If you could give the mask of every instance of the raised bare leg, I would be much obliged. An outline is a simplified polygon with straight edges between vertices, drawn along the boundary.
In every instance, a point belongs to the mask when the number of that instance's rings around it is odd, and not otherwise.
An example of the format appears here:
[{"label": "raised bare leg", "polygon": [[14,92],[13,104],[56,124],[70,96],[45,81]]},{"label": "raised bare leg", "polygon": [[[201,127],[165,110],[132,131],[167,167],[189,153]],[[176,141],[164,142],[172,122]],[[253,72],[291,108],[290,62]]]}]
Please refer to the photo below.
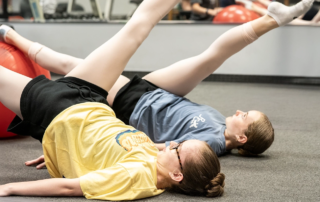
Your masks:
[{"label": "raised bare leg", "polygon": [[70,72],[67,76],[72,76],[80,78],[99,86],[103,88],[107,91],[109,91],[116,81],[122,72],[129,60],[141,44],[149,34],[152,29],[180,0],[147,0],[143,1],[127,24],[113,37],[93,52],[80,64]]},{"label": "raised bare leg", "polygon": [[286,24],[291,21],[296,17],[301,15],[306,12],[312,4],[313,0],[304,0],[292,7],[287,7],[279,3],[274,2],[269,6],[267,15],[248,23],[231,29],[218,38],[209,48],[199,55],[183,60],[163,69],[158,70],[147,75],[143,78],[170,92],[180,96],[184,96],[190,92],[195,86],[212,73],[227,59],[254,41],[260,36],[275,28]]},{"label": "raised bare leg", "polygon": [[131,80],[126,77],[122,75],[120,75],[120,76],[112,87],[108,93],[107,100],[110,106],[112,107],[113,105],[114,100],[116,95],[121,88]]},{"label": "raised bare leg", "polygon": [[[69,72],[83,61],[83,59],[78,58],[68,55],[57,52],[38,43],[30,41],[19,34],[16,31],[5,25],[1,25],[0,28],[0,38],[7,43],[13,45],[19,49],[31,59],[37,63],[42,67],[50,71],[58,74],[65,75],[69,73]],[[108,95],[107,100],[110,106],[113,106],[113,101],[117,93],[129,80],[127,77],[121,75],[118,79],[115,84],[110,90]]]},{"label": "raised bare leg", "polygon": [[22,75],[5,68],[5,67],[0,66],[0,102],[17,115],[22,119],[23,119],[20,109],[20,101],[22,92],[25,87],[29,82],[32,79],[30,78]]},{"label": "raised bare leg", "polygon": [[[1,38],[7,43],[13,45],[19,49],[31,59],[37,63],[42,67],[52,72],[59,74],[65,75],[71,71],[75,67],[83,61],[83,59],[78,58],[70,56],[65,54],[59,53],[38,43],[33,42],[25,38],[20,35],[15,31],[3,24],[0,28],[0,34],[2,34]],[[4,30],[8,30],[5,32]]]}]

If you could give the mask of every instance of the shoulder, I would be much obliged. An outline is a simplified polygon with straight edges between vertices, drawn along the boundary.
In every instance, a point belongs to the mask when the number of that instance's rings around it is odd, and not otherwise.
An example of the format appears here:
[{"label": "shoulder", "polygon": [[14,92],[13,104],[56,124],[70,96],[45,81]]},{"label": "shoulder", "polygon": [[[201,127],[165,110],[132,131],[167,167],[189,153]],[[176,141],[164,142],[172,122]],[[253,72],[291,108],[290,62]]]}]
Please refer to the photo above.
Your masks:
[{"label": "shoulder", "polygon": [[156,187],[156,167],[156,162],[150,164],[150,162],[145,162],[141,161],[143,162],[137,162],[119,163],[117,163],[125,168],[125,169],[129,174],[131,179],[132,185],[132,189],[155,189]]}]

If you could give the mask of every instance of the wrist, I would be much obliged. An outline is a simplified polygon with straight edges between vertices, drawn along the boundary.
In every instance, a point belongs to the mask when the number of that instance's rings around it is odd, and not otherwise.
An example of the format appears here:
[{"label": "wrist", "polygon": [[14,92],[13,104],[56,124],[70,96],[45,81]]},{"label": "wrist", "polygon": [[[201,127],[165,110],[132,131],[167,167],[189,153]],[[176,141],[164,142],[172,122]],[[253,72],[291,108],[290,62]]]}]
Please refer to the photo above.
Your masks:
[{"label": "wrist", "polygon": [[13,191],[14,187],[12,183],[4,185],[7,187],[5,188],[7,196],[9,196],[13,194]]},{"label": "wrist", "polygon": [[206,10],[206,13],[204,14],[208,15],[209,9],[208,7]]},{"label": "wrist", "polygon": [[11,191],[9,190],[12,190],[12,186],[9,184],[4,184],[6,185],[1,185],[0,188],[0,197],[3,196],[10,196],[11,195]]}]

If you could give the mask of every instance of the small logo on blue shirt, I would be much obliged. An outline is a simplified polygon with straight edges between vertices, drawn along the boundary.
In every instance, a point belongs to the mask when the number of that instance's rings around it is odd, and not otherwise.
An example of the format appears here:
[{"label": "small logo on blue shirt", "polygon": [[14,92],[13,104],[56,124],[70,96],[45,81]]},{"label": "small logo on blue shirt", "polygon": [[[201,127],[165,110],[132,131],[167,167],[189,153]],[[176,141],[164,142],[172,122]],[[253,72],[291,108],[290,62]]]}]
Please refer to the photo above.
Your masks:
[{"label": "small logo on blue shirt", "polygon": [[195,116],[191,122],[190,128],[194,127],[195,128],[199,127],[198,126],[198,124],[201,120],[201,122],[205,122],[205,120],[202,116],[202,114],[198,115],[200,116]]}]

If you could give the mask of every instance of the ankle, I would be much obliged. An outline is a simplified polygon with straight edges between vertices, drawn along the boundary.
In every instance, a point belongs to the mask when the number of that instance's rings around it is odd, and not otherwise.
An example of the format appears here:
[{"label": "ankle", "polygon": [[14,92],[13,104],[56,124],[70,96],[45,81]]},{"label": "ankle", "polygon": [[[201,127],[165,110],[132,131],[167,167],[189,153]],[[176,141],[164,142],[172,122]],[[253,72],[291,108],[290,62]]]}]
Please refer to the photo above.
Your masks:
[{"label": "ankle", "polygon": [[1,24],[0,29],[0,41],[4,42],[8,42],[7,41],[6,39],[8,34],[12,29],[12,27],[10,26],[5,25]]},{"label": "ankle", "polygon": [[268,15],[265,15],[251,22],[251,24],[252,26],[254,31],[258,37],[259,37],[272,30],[278,27],[280,27],[279,26],[276,20]]},{"label": "ankle", "polygon": [[302,0],[302,1],[293,6],[289,7],[277,2],[272,2],[268,7],[268,11],[267,15],[271,16],[277,22],[279,26],[283,26],[289,23],[294,19],[306,13],[310,8],[311,7],[314,0]]},{"label": "ankle", "polygon": [[14,30],[10,30],[6,33],[5,38],[5,42],[11,45],[14,45],[14,40],[15,42],[14,37],[15,39],[15,34]]},{"label": "ankle", "polygon": [[265,24],[268,24],[270,28],[275,28],[279,27],[279,26],[276,20],[272,17],[268,15],[264,15],[263,17],[265,22],[267,23]]}]

